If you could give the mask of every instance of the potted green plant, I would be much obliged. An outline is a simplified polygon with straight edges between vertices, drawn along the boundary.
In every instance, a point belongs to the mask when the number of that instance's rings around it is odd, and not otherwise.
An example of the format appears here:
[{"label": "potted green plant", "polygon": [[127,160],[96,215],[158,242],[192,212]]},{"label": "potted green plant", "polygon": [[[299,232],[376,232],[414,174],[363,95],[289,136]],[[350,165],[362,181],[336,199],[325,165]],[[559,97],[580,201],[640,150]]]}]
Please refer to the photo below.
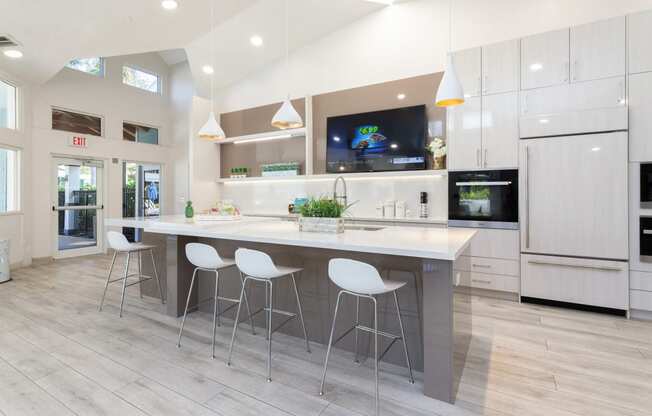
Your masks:
[{"label": "potted green plant", "polygon": [[302,205],[300,209],[299,226],[300,231],[313,232],[340,233],[344,232],[344,220],[342,217],[348,207],[333,199],[323,197],[318,199],[312,198]]}]

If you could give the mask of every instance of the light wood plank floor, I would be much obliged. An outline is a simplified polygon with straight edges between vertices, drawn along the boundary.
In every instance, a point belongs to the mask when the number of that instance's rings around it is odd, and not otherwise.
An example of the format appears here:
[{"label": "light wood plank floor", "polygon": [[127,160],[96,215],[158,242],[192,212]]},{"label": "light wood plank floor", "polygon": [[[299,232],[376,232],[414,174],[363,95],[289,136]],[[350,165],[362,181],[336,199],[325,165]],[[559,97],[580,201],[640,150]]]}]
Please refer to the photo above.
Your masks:
[{"label": "light wood plank floor", "polygon": [[[252,415],[341,416],[373,414],[373,373],[369,364],[353,365],[351,353],[335,350],[328,376],[326,395],[317,396],[325,348],[314,344],[312,354],[306,353],[301,340],[278,334],[274,339],[273,383],[265,382],[265,336],[253,335],[242,326],[231,369],[224,364],[230,337],[231,321],[218,328],[217,360],[210,360],[210,315],[195,313],[187,321],[187,334],[180,349],[175,348],[179,320],[162,315],[162,306],[152,299],[140,300],[136,286],[129,290],[125,315],[118,319],[119,286],[111,285],[103,313],[96,311],[110,259],[105,256],[90,256],[16,270],[12,282],[0,286],[0,416],[21,415]],[[404,369],[383,363],[381,377],[382,415],[519,415],[605,416],[610,415],[652,415],[652,324],[599,315],[474,297],[458,298],[456,302],[473,302],[473,323],[463,320],[460,330],[474,334],[454,406],[424,397],[421,393],[421,374],[417,374],[417,385],[409,385]]]}]

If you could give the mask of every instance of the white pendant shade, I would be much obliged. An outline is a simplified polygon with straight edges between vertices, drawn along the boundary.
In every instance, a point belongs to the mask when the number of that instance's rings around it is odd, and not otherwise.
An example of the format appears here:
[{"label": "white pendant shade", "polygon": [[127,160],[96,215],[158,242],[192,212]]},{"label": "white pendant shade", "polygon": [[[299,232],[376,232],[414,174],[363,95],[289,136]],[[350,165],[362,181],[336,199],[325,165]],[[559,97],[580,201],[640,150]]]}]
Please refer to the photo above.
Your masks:
[{"label": "white pendant shade", "polygon": [[436,105],[440,107],[447,107],[459,105],[464,103],[464,95],[462,86],[457,76],[453,62],[452,55],[448,55],[444,74],[438,89],[436,97]]},{"label": "white pendant shade", "polygon": [[200,139],[208,141],[216,141],[225,138],[225,133],[217,122],[214,112],[210,112],[208,120],[200,130],[198,134]]},{"label": "white pendant shade", "polygon": [[288,98],[285,99],[280,108],[274,116],[272,120],[271,125],[280,129],[288,129],[299,128],[303,126],[303,122],[301,117],[295,109]]}]

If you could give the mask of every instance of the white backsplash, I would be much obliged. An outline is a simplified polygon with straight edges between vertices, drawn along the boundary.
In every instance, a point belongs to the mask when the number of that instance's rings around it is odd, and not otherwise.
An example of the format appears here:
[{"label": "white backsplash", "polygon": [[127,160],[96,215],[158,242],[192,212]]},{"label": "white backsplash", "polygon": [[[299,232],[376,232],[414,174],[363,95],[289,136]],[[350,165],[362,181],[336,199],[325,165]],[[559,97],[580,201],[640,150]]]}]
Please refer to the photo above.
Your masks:
[{"label": "white backsplash", "polygon": [[[351,177],[346,179],[349,203],[355,203],[349,210],[348,215],[355,217],[377,217],[376,207],[379,202],[390,200],[403,200],[412,218],[418,217],[420,192],[424,191],[428,193],[430,219],[447,220],[448,176],[408,176],[398,177],[382,176],[373,178],[367,177]],[[304,180],[279,180],[244,182],[230,182],[218,184],[220,198],[224,200],[232,200],[244,214],[287,214],[289,203],[296,197],[307,197],[332,196],[334,177]],[[341,194],[342,188],[340,183],[339,191]]]}]

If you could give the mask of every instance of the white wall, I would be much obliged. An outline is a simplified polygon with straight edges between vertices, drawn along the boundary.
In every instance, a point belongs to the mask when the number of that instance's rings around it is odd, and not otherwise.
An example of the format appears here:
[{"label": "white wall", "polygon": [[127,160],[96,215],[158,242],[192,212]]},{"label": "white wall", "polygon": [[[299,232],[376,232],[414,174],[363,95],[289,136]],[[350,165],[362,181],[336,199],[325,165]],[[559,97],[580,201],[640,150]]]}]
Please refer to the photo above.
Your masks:
[{"label": "white wall", "polygon": [[20,150],[21,156],[20,165],[20,204],[20,211],[16,213],[0,214],[0,239],[10,239],[10,264],[14,267],[30,264],[31,260],[31,252],[30,239],[32,224],[30,220],[31,216],[31,199],[30,186],[32,174],[29,168],[31,164],[31,113],[23,111],[31,106],[31,88],[21,80],[8,74],[0,72],[0,78],[10,82],[18,87],[18,98],[19,108],[17,109],[19,116],[17,130],[0,128],[0,145]]},{"label": "white wall", "polygon": [[[34,89],[31,109],[33,116],[32,143],[32,163],[28,168],[31,172],[32,236],[32,253],[33,258],[50,257],[55,253],[55,216],[50,209],[56,195],[53,188],[53,154],[104,160],[104,193],[105,217],[122,216],[122,161],[135,161],[162,165],[162,209],[164,213],[173,212],[174,144],[171,129],[171,118],[169,68],[156,53],[107,58],[105,78],[101,78],[66,68],[45,84]],[[61,107],[102,116],[104,120],[104,137],[86,136],[89,144],[85,149],[72,148],[67,144],[72,133],[51,130],[51,106]],[[155,94],[127,86],[122,84],[121,71],[123,64],[129,64],[153,71],[162,76],[162,94]],[[159,128],[159,146],[124,141],[122,137],[122,121],[142,123]],[[119,163],[113,163],[112,158],[117,158]]]},{"label": "white wall", "polygon": [[[285,70],[284,62],[278,62],[231,86],[218,92],[218,102],[221,113],[280,101],[286,94],[285,87],[289,78],[293,97],[312,95],[436,72],[443,70],[448,43],[448,0],[411,0],[388,7],[367,16],[307,46],[292,53],[289,75]],[[517,38],[528,35],[652,8],[652,0],[453,0],[453,49],[457,50]]]}]

